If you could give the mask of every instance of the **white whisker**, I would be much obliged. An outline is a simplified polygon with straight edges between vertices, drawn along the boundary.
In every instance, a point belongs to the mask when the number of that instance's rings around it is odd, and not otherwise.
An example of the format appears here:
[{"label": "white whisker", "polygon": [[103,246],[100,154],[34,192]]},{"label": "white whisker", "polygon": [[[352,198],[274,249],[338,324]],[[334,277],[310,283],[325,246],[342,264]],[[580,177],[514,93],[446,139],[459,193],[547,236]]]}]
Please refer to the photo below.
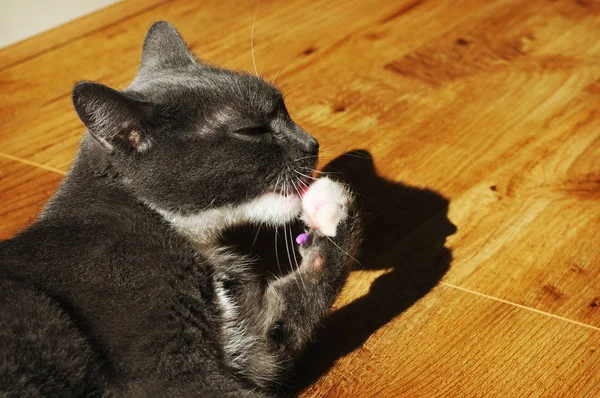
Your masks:
[{"label": "white whisker", "polygon": [[278,265],[279,274],[282,275],[282,271],[280,262],[279,258],[277,242],[278,234],[278,227],[275,227],[275,252],[277,267]]},{"label": "white whisker", "polygon": [[251,38],[250,42],[251,48],[251,54],[254,68],[256,76],[258,76],[257,66],[256,64],[254,50],[254,46],[253,41],[255,24],[259,6],[260,4],[260,0],[258,0],[253,20],[251,31]]},{"label": "white whisker", "polygon": [[281,66],[277,72],[274,77],[271,81],[271,84],[274,85],[276,80],[280,73],[285,67],[287,65],[282,65],[284,66]]},{"label": "white whisker", "polygon": [[[307,289],[304,280],[302,276],[302,270],[300,269],[300,265],[296,256],[293,237],[291,230],[291,225],[287,227],[290,228],[290,236],[292,240],[291,245],[292,243],[292,252],[294,256],[294,259],[296,263],[296,269],[298,273],[298,276],[301,282],[305,292],[307,292]],[[293,187],[299,196],[302,196],[300,190],[293,180],[291,180]],[[302,183],[302,181],[298,179],[297,183],[298,182]],[[289,166],[288,169],[289,171]]]},{"label": "white whisker", "polygon": [[291,160],[293,161],[298,161],[309,158],[316,158],[319,156],[317,155],[307,155],[309,156],[305,156],[295,159]]},{"label": "white whisker", "polygon": [[314,180],[317,180],[317,178],[304,174],[296,170],[292,170],[296,173],[303,177]]},{"label": "white whisker", "polygon": [[260,230],[263,224],[262,222],[261,222],[258,227],[255,237],[252,244],[251,249],[254,249],[255,244],[257,240]]},{"label": "white whisker", "polygon": [[292,252],[296,266],[295,270],[298,274],[298,276],[302,284],[304,291],[306,291],[306,286],[302,277],[299,263],[298,262],[295,251],[293,236],[290,225],[288,225],[288,229],[290,234],[291,246]]},{"label": "white whisker", "polygon": [[363,266],[363,264],[359,262],[359,261],[344,250],[332,240],[329,236],[325,235],[322,236],[324,236],[334,245],[341,251],[361,266]]}]

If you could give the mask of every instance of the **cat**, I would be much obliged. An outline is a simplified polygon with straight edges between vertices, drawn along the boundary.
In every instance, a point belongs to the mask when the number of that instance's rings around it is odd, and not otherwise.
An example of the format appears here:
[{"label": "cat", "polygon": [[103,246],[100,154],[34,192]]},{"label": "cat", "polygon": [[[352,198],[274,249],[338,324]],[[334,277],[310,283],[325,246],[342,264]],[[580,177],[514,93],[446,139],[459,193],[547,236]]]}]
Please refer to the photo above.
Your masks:
[{"label": "cat", "polygon": [[[279,90],[256,76],[215,67],[196,59],[174,27],[165,21],[153,24],[145,37],[139,71],[130,86],[120,92],[95,82],[79,82],[73,89],[73,105],[86,129],[72,168],[35,223],[11,239],[0,243],[0,396],[13,396],[266,397],[276,395],[276,385],[285,379],[346,281],[361,238],[360,218],[352,194],[345,185],[327,178],[310,179],[320,150],[318,142],[291,120]],[[307,241],[300,246],[300,265],[285,275],[263,281],[253,270],[252,260],[223,247],[220,234],[229,227],[249,224],[282,225],[299,220],[306,224]]]}]

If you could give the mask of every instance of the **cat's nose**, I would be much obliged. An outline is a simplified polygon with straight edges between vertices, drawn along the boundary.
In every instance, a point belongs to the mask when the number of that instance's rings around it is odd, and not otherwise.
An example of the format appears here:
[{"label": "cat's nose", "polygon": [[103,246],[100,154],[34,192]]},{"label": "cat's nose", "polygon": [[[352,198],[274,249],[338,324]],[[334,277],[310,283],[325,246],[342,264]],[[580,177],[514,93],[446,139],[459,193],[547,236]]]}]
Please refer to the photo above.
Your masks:
[{"label": "cat's nose", "polygon": [[305,131],[299,126],[295,124],[294,128],[293,139],[298,143],[294,146],[298,149],[295,150],[303,151],[304,155],[314,156],[318,155],[319,149],[319,144],[317,140],[312,136]]},{"label": "cat's nose", "polygon": [[311,136],[310,137],[310,138],[306,146],[307,146],[307,152],[311,155],[318,155],[319,149],[320,148],[319,144],[317,140]]}]

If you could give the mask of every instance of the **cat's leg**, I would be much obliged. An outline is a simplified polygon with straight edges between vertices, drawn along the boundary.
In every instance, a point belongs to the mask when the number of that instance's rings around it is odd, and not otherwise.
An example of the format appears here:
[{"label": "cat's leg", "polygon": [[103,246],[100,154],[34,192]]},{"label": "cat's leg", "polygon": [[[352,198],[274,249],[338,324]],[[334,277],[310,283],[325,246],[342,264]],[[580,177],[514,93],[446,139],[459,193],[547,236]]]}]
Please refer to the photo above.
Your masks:
[{"label": "cat's leg", "polygon": [[349,275],[350,267],[357,255],[361,230],[351,193],[339,183],[325,178],[319,180],[308,189],[303,200],[303,219],[310,228],[306,243],[300,246],[301,264],[297,270],[271,283],[265,292],[263,316],[269,348],[278,358],[280,363],[289,364],[306,345],[313,335],[315,329],[326,315]]},{"label": "cat's leg", "polygon": [[318,199],[317,207],[305,202],[304,218],[310,228],[307,241],[300,247],[301,263],[297,269],[285,276],[272,281],[264,289],[252,284],[247,285],[233,308],[236,316],[229,319],[228,341],[226,351],[239,372],[258,385],[269,386],[273,380],[280,380],[290,369],[294,360],[310,340],[316,328],[327,314],[334,300],[344,285],[357,252],[360,238],[360,228],[351,194],[340,184],[328,180],[311,186],[305,197]]}]

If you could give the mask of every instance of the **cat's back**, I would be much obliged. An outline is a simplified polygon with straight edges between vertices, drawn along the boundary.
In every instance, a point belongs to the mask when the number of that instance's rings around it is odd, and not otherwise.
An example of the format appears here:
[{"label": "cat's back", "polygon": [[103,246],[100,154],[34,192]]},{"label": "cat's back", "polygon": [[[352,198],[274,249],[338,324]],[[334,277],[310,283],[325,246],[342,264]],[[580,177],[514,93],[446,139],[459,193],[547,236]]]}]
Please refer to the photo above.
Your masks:
[{"label": "cat's back", "polygon": [[52,290],[76,291],[87,285],[89,287],[106,284],[119,287],[123,282],[128,289],[135,289],[137,282],[144,283],[153,278],[165,279],[169,277],[164,267],[175,258],[184,263],[196,262],[197,258],[192,251],[187,248],[186,242],[172,233],[166,225],[150,215],[138,212],[137,208],[126,208],[106,211],[92,211],[84,212],[74,209],[72,215],[64,212],[58,216],[43,217],[37,222],[11,239],[0,242],[0,269],[3,275],[9,275]]}]

